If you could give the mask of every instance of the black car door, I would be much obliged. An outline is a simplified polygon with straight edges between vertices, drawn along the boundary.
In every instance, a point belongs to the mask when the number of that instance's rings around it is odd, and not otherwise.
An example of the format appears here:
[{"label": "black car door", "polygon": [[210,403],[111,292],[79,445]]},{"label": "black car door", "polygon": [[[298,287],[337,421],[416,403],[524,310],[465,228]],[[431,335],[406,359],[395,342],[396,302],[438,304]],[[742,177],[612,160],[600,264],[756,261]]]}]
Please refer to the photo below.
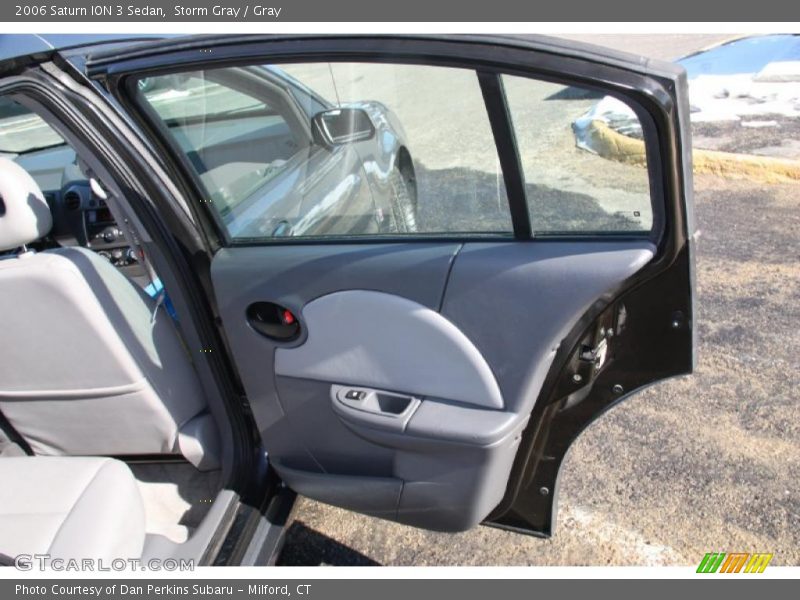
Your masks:
[{"label": "black car door", "polygon": [[[552,533],[559,467],[575,436],[607,409],[646,385],[693,370],[694,355],[691,169],[686,79],[680,67],[555,39],[463,36],[280,36],[175,39],[89,57],[88,74],[102,81],[171,164],[213,239],[211,277],[225,335],[272,465],[286,484],[301,494],[345,508],[425,528],[456,532],[484,522],[544,536]],[[263,88],[247,77],[263,78],[282,100],[269,101]],[[201,158],[214,157],[213,170]]]}]

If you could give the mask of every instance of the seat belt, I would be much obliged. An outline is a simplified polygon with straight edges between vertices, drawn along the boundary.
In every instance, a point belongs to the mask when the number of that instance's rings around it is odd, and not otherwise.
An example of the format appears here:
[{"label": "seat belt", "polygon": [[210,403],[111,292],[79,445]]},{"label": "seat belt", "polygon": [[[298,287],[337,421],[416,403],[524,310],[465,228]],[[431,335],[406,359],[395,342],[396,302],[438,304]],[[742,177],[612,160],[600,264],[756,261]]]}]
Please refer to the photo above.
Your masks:
[{"label": "seat belt", "polygon": [[7,440],[11,443],[19,447],[25,454],[30,455],[34,454],[29,444],[16,430],[0,410],[0,430]]}]

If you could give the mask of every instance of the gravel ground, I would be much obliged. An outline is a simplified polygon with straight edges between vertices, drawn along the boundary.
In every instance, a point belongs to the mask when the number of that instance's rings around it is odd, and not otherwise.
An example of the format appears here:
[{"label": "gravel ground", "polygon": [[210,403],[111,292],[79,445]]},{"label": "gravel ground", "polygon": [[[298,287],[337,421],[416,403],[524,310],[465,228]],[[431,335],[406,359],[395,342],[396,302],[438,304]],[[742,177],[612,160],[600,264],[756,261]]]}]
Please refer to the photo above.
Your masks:
[{"label": "gravel ground", "polygon": [[[800,337],[800,244],[800,185],[768,186],[704,176],[695,178],[697,222],[701,232],[697,261],[700,349],[697,373],[652,387],[604,416],[577,440],[562,469],[558,525],[553,539],[542,540],[483,527],[461,534],[432,533],[362,516],[301,498],[279,564],[391,565],[694,565],[709,551],[774,552],[773,564],[800,565],[800,406],[797,401]],[[723,36],[580,36],[586,39],[670,59],[720,40]],[[707,127],[697,137],[716,140],[729,151],[747,152],[776,145],[775,131],[749,130],[746,134]],[[786,138],[797,131],[788,129],[776,146],[787,147]]]}]

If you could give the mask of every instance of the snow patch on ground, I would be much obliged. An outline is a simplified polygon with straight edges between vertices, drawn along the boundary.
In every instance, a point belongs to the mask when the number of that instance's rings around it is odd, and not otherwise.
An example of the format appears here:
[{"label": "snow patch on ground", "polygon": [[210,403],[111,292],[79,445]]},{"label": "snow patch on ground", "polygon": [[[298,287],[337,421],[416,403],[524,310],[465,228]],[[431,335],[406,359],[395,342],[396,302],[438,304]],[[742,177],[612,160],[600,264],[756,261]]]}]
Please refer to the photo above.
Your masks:
[{"label": "snow patch on ground", "polygon": [[[776,127],[780,124],[773,117],[800,118],[800,35],[773,35],[743,38],[676,61],[687,69],[692,123],[738,123],[746,127]],[[573,123],[577,146],[593,152],[592,121],[601,120],[620,133],[637,138],[642,138],[641,126],[635,113],[627,104],[607,95]]]},{"label": "snow patch on ground", "polygon": [[744,118],[769,115],[779,115],[795,118],[800,117],[800,82],[788,81],[784,82],[762,81],[755,80],[755,73],[730,75],[701,75],[689,81],[690,100],[692,109],[691,118],[692,122],[740,121]]}]

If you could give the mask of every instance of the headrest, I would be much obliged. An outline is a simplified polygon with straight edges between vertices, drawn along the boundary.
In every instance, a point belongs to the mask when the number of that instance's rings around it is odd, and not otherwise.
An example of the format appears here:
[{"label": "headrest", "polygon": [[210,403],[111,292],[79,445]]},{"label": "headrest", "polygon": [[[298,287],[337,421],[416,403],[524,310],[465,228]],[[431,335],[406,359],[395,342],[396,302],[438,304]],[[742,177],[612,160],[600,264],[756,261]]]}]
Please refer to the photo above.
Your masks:
[{"label": "headrest", "polygon": [[11,250],[34,241],[46,235],[51,230],[52,220],[50,210],[38,185],[25,169],[9,159],[0,157],[0,251]]}]

